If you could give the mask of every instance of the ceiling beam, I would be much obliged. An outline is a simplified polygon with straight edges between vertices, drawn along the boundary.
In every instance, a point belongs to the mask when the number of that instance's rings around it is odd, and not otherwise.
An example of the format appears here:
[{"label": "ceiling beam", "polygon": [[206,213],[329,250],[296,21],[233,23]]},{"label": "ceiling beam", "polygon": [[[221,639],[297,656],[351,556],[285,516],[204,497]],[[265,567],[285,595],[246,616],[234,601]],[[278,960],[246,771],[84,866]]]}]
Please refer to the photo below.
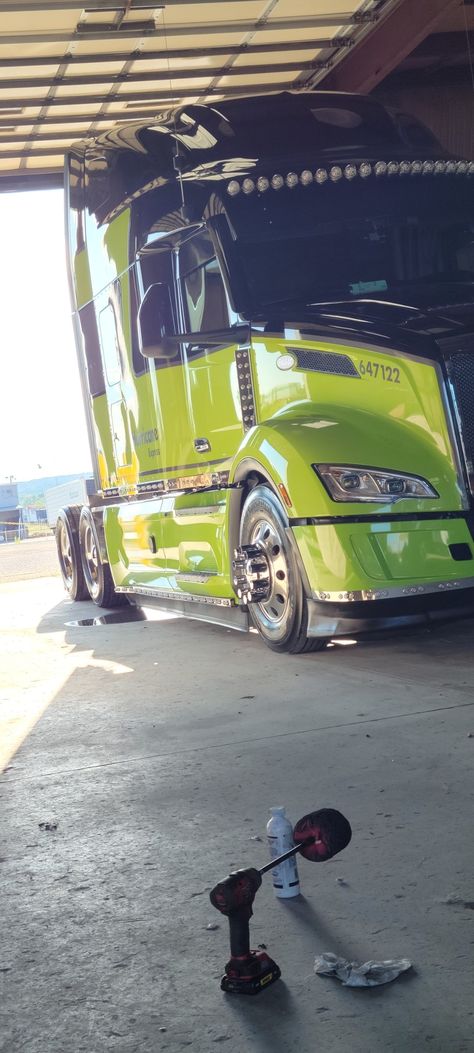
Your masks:
[{"label": "ceiling beam", "polygon": [[[131,13],[129,11],[168,9],[173,7],[202,5],[202,0],[168,0],[164,3],[135,2],[129,7],[125,0],[121,3],[116,0],[101,0],[94,4],[83,0],[36,0],[1,0],[1,13],[34,12],[48,12],[68,10],[78,10],[96,14],[107,11]],[[206,0],[207,3],[236,3],[236,0]],[[341,24],[340,16],[335,24]]]},{"label": "ceiling beam", "polygon": [[[267,73],[287,73],[302,70],[325,70],[331,64],[327,61],[311,60],[304,62],[296,60],[292,62],[264,63],[242,67],[236,66],[223,66],[213,69],[189,66],[185,68],[111,74],[103,73],[81,75],[0,79],[0,92],[6,90],[60,87],[92,86],[104,84],[108,86],[149,82],[164,82],[168,85],[176,80],[197,79],[209,80],[228,76],[243,76]],[[35,99],[29,99],[26,105],[38,105]],[[88,96],[81,97],[81,101],[87,102]],[[66,55],[59,63],[68,61]]]},{"label": "ceiling beam", "polygon": [[360,19],[353,14],[335,14],[308,18],[277,18],[265,23],[260,23],[249,20],[242,20],[230,22],[173,24],[157,25],[153,32],[135,31],[133,22],[125,23],[115,31],[98,28],[86,34],[75,30],[59,32],[2,33],[0,41],[1,45],[9,45],[61,43],[76,43],[81,40],[110,42],[112,38],[121,40],[138,36],[145,39],[160,38],[166,43],[166,38],[185,36],[191,39],[197,35],[216,35],[240,33],[244,34],[270,28],[272,32],[290,33],[294,30],[303,30],[314,31],[323,28],[360,25]]},{"label": "ceiling beam", "polygon": [[[264,94],[281,90],[292,90],[293,80],[287,77],[281,85],[277,86],[273,83],[263,83],[248,90],[242,86],[233,88],[207,85],[194,85],[181,88],[169,86],[169,75],[163,76],[157,75],[155,80],[161,80],[168,86],[151,91],[142,91],[122,92],[111,99],[106,92],[84,95],[56,95],[52,97],[43,96],[39,97],[0,99],[0,118],[2,113],[2,105],[11,109],[66,106],[71,107],[86,105],[101,105],[107,102],[158,104],[162,101],[214,95],[224,96],[249,94],[253,95]],[[198,71],[190,71],[186,73],[187,78],[195,80],[208,80],[212,76],[227,76],[244,75],[248,71],[230,68],[214,72],[210,71],[202,73]],[[274,67],[279,73],[288,68],[294,72],[294,67],[290,64]],[[259,67],[253,71],[261,73],[272,70],[273,66],[266,66],[264,70]],[[16,123],[14,115],[8,114],[10,125]],[[55,86],[67,86],[66,81]],[[313,63],[310,68],[315,69],[317,65]]]},{"label": "ceiling beam", "polygon": [[125,62],[131,60],[143,62],[165,60],[179,58],[185,60],[195,58],[212,57],[216,55],[236,55],[271,54],[276,52],[311,51],[330,48],[350,48],[354,42],[352,37],[337,36],[333,38],[319,38],[302,41],[284,41],[277,43],[228,45],[224,44],[205,48],[168,48],[164,45],[162,49],[145,51],[138,49],[126,52],[120,51],[89,54],[79,54],[73,53],[66,56],[43,56],[5,58],[0,60],[0,69],[54,65],[59,65],[63,57],[67,58],[68,66],[96,63],[102,65],[112,62]]},{"label": "ceiling beam", "polygon": [[340,60],[332,71],[319,81],[318,86],[326,90],[364,92],[370,92],[404,60],[425,38],[435,31],[438,26],[451,13],[462,6],[462,0],[411,0],[403,0],[390,12],[351,53]]}]

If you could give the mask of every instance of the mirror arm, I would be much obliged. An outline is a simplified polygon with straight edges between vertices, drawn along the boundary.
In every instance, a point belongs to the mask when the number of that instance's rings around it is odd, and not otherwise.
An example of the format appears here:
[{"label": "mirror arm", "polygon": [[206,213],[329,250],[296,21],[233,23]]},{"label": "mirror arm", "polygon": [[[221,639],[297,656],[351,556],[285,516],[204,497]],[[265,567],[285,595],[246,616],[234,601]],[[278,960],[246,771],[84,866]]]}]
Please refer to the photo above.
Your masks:
[{"label": "mirror arm", "polygon": [[226,343],[235,343],[241,345],[249,342],[250,338],[250,326],[246,325],[240,325],[230,328],[205,332],[186,332],[175,334],[170,334],[166,336],[166,343],[177,345],[184,344],[191,344],[194,346],[218,345]]}]

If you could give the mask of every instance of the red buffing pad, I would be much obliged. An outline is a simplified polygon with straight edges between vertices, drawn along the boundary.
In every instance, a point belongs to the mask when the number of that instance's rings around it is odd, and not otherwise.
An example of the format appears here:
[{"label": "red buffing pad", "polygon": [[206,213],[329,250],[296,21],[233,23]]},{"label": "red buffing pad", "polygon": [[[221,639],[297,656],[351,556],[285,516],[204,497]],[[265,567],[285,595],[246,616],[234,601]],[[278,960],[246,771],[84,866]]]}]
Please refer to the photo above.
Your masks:
[{"label": "red buffing pad", "polygon": [[295,844],[313,838],[313,842],[300,849],[300,854],[310,861],[326,861],[346,847],[350,842],[352,834],[351,827],[347,819],[338,811],[327,807],[303,816],[296,824],[293,833]]}]

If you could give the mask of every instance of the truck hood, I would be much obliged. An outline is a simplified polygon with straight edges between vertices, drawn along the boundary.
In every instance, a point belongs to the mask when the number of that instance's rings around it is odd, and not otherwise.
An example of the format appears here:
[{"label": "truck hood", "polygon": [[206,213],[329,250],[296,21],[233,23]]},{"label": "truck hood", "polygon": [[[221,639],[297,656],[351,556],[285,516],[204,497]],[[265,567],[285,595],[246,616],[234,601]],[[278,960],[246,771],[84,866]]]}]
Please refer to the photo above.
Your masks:
[{"label": "truck hood", "polygon": [[408,284],[391,289],[381,297],[353,298],[346,300],[307,304],[290,303],[272,306],[264,329],[269,332],[284,332],[287,339],[309,339],[313,337],[362,343],[382,347],[386,350],[402,350],[438,360],[445,357],[445,346],[452,351],[453,342],[474,353],[474,282],[452,283],[433,283]]}]

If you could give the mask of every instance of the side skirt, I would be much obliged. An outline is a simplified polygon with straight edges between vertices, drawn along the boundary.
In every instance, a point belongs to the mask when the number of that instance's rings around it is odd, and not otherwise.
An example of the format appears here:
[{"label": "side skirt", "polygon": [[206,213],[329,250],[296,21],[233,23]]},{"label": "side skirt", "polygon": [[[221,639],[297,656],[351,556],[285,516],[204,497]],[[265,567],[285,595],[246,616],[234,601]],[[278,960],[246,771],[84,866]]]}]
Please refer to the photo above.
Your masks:
[{"label": "side skirt", "polygon": [[245,632],[249,631],[249,620],[246,608],[235,604],[230,600],[195,596],[182,598],[174,593],[167,593],[157,589],[147,588],[124,587],[115,589],[118,592],[127,594],[131,603],[137,606],[146,606],[172,613],[178,616],[205,622],[223,627]]}]

